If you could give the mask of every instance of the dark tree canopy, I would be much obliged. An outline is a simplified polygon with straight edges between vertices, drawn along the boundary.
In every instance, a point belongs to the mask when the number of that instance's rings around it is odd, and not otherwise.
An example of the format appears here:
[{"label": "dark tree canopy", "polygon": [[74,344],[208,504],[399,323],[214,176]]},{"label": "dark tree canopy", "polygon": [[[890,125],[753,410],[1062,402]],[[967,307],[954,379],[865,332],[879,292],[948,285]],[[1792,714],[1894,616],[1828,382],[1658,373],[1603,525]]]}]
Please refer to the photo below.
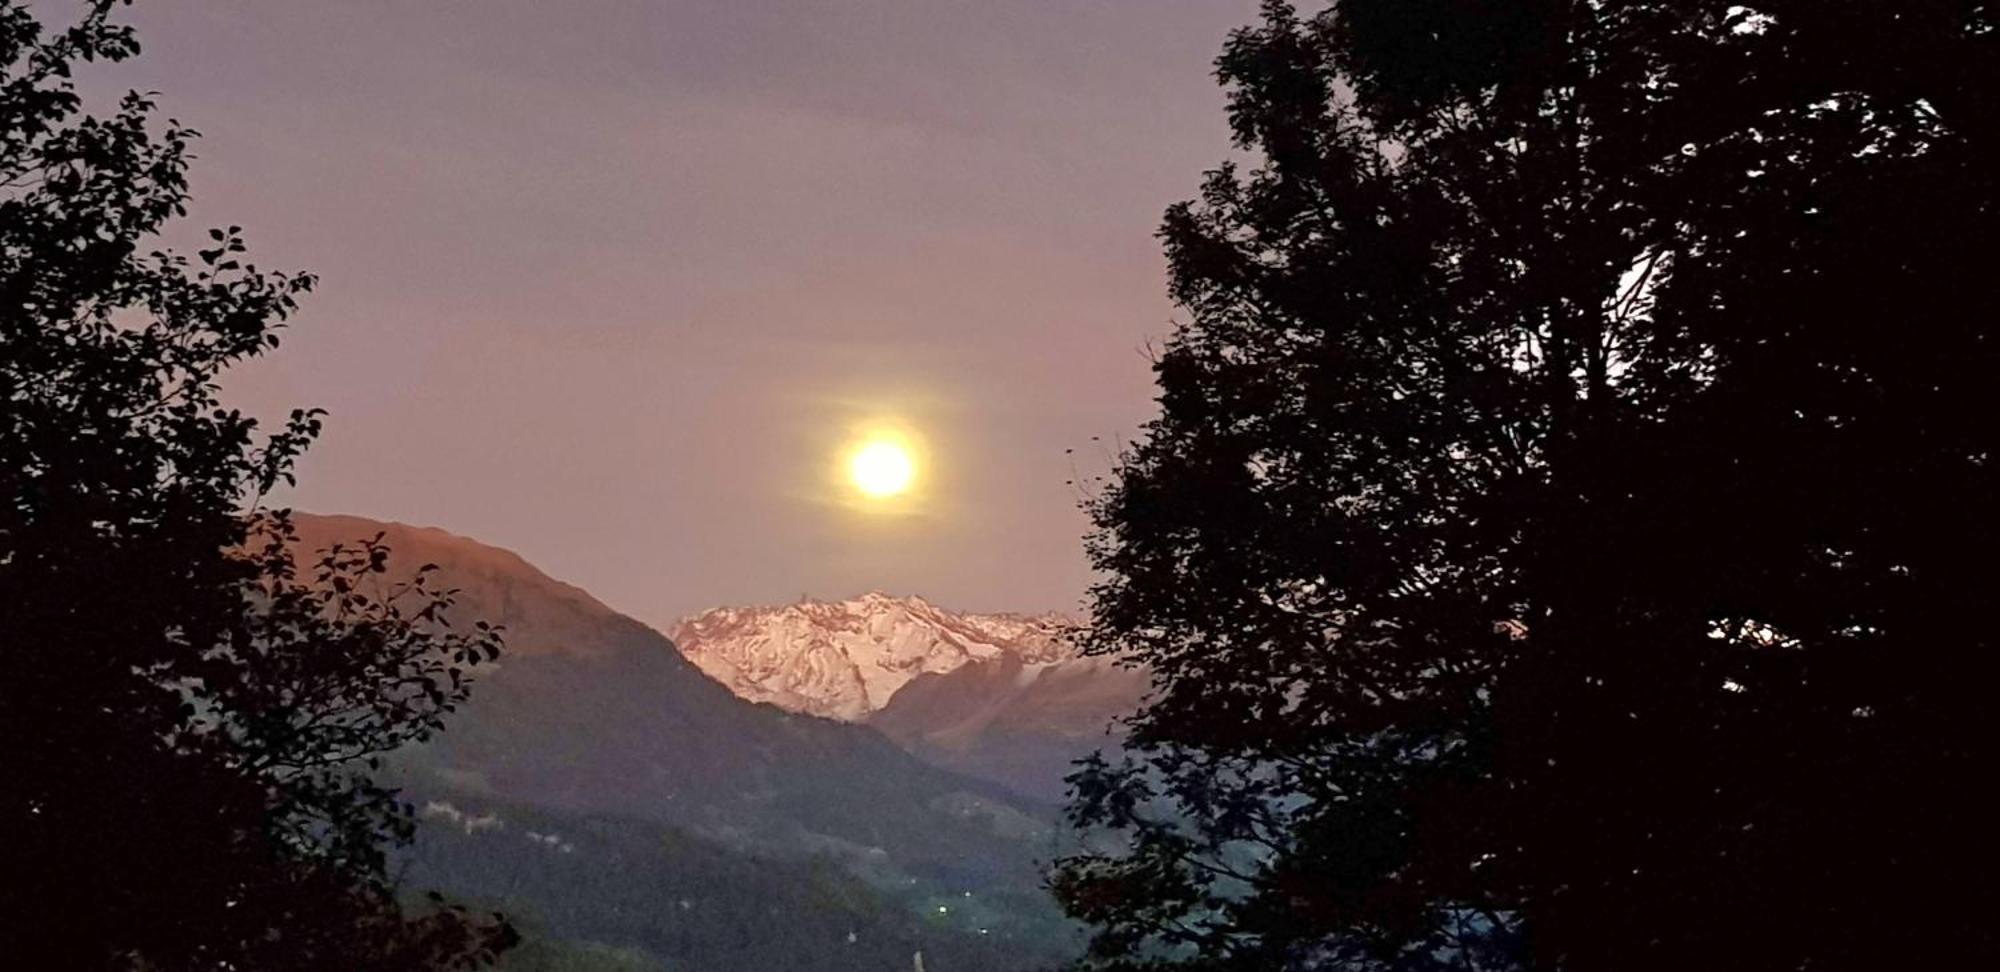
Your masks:
[{"label": "dark tree canopy", "polygon": [[1157,360],[1160,412],[1094,503],[1094,649],[1143,659],[1156,673],[1156,697],[1134,723],[1134,762],[1083,767],[1072,816],[1124,834],[1124,850],[1060,861],[1052,883],[1069,911],[1094,925],[1093,969],[1895,969],[1995,959],[2000,839],[1986,785],[1998,747],[1993,592],[2000,589],[2000,433],[1992,400],[2000,278],[1993,271],[2000,12],[1978,0],[1345,0],[1311,17],[1275,1],[1218,59],[1237,141],[1256,161],[1222,167],[1163,223],[1174,296],[1187,315]]},{"label": "dark tree canopy", "polygon": [[438,903],[413,918],[401,910],[385,852],[411,835],[411,811],[369,777],[375,755],[429,735],[465,693],[464,672],[498,652],[496,630],[453,630],[444,621],[452,596],[426,580],[384,584],[387,550],[366,539],[295,565],[287,516],[261,505],[320,427],[317,412],[299,411],[273,432],[219,402],[217,380],[226,367],[269,351],[311,277],[267,272],[246,263],[238,230],[216,230],[194,260],[148,247],[185,208],[189,129],[154,125],[150,98],[130,93],[106,116],[87,115],[68,78],[75,65],[136,54],[133,33],[110,20],[114,0],[94,0],[75,27],[51,33],[20,3],[0,1],[0,740],[0,953],[10,967],[61,969],[412,969],[479,964],[512,939],[507,926]]}]

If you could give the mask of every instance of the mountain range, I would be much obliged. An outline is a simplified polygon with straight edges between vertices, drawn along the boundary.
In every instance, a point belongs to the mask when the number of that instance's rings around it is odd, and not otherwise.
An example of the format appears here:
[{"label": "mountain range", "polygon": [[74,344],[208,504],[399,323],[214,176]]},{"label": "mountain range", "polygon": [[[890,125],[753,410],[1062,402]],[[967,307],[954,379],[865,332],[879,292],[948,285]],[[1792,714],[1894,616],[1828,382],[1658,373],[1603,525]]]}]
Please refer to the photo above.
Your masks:
[{"label": "mountain range", "polygon": [[438,530],[347,517],[299,515],[300,547],[316,549],[381,533],[393,552],[388,581],[435,563],[440,582],[459,590],[452,617],[504,625],[508,648],[499,661],[478,671],[472,697],[430,743],[395,755],[388,770],[412,804],[427,809],[405,881],[505,910],[526,928],[531,943],[507,968],[796,969],[809,972],[908,967],[920,951],[933,969],[1004,971],[1044,966],[1072,950],[1077,939],[1041,889],[1040,865],[1068,847],[1053,807],[987,781],[928,764],[869,726],[803,715],[739,698],[682,657],[666,637],[503,550]]},{"label": "mountain range", "polygon": [[793,604],[773,607],[722,607],[682,620],[669,634],[684,656],[740,697],[776,704],[787,710],[857,722],[884,708],[901,688],[922,674],[946,674],[968,663],[1011,657],[1028,664],[1049,664],[1075,657],[1065,635],[1066,620],[1056,615],[965,614],[941,610],[920,597],[897,598],[878,591],[840,602],[804,598]]},{"label": "mountain range", "polygon": [[300,547],[315,550],[381,533],[393,552],[387,582],[434,563],[439,581],[457,590],[454,619],[503,625],[508,650],[477,672],[473,695],[431,742],[396,754],[386,771],[420,812],[419,838],[407,862],[406,884],[504,910],[525,929],[528,943],[508,959],[506,970],[786,968],[810,972],[909,967],[920,952],[930,968],[997,972],[1048,966],[1071,953],[1080,939],[1041,890],[1041,865],[1078,845],[1057,823],[1060,780],[1069,760],[1113,740],[1105,727],[1136,698],[1143,679],[1098,659],[1078,659],[1053,616],[956,615],[916,599],[874,594],[848,601],[716,610],[677,626],[690,651],[507,551],[439,530],[351,517],[296,514]]},{"label": "mountain range", "polygon": [[718,608],[685,619],[672,628],[672,639],[686,658],[741,698],[772,704],[790,711],[871,725],[928,762],[1000,784],[1039,801],[1060,802],[1071,762],[1097,748],[1116,747],[1116,720],[1137,708],[1147,686],[1146,674],[1106,659],[1081,657],[1072,639],[1073,621],[1059,615],[977,614],[944,610],[923,599],[872,592],[840,602],[807,598],[783,606]]}]

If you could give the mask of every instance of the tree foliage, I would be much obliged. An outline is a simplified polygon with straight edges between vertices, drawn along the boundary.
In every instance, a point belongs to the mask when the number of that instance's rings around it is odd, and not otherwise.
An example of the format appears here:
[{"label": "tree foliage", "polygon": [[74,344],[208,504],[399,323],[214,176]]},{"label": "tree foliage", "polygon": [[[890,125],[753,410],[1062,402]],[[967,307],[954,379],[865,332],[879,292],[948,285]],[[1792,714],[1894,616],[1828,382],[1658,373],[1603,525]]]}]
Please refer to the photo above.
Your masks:
[{"label": "tree foliage", "polygon": [[454,630],[445,621],[453,596],[427,578],[388,585],[380,539],[335,547],[297,565],[287,515],[261,506],[321,426],[318,412],[298,411],[273,432],[220,402],[217,380],[227,367],[277,348],[279,329],[314,279],[250,266],[238,229],[215,230],[194,260],[149,246],[186,208],[190,129],[154,124],[152,98],[132,92],[103,117],[87,114],[69,76],[79,63],[127,59],[139,50],[131,30],[112,21],[113,0],[94,0],[75,27],[47,33],[21,3],[0,3],[0,740],[0,954],[41,969],[409,969],[479,964],[512,939],[507,926],[437,903],[412,918],[399,907],[386,850],[411,838],[411,811],[369,777],[377,755],[431,734],[466,693],[465,672],[498,653],[497,629]]},{"label": "tree foliage", "polygon": [[1145,661],[1156,674],[1155,698],[1133,724],[1133,760],[1087,763],[1075,778],[1074,820],[1124,834],[1122,850],[1061,860],[1052,881],[1065,907],[1096,930],[1089,966],[1102,969],[1884,968],[1994,957],[1996,837],[1977,790],[1994,757],[1996,470],[1994,213],[1996,12],[1977,1],[1347,0],[1312,16],[1274,0],[1217,60],[1237,144],[1255,159],[1218,168],[1162,225],[1174,297],[1187,313],[1157,361],[1160,412],[1095,501],[1093,650]]}]

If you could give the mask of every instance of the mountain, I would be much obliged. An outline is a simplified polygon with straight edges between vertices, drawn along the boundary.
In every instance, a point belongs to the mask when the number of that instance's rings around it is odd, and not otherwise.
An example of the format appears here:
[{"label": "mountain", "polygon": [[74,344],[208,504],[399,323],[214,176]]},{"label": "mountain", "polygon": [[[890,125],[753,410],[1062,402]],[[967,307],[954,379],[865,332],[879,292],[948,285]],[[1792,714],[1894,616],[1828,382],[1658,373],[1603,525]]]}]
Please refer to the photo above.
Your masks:
[{"label": "mountain", "polygon": [[1015,656],[972,661],[948,673],[922,675],[910,681],[867,721],[912,753],[936,765],[1001,784],[1018,793],[1049,802],[1061,802],[1067,793],[1063,780],[1076,760],[1095,750],[1115,750],[1122,742],[1117,720],[1136,711],[1150,686],[1148,673],[1102,658],[1070,658],[1046,664],[1030,664]]},{"label": "mountain", "polygon": [[1071,623],[1057,615],[975,614],[944,610],[922,599],[873,592],[845,601],[802,600],[782,607],[722,607],[685,619],[674,627],[674,640],[689,660],[741,697],[797,712],[868,723],[931,763],[999,783],[1016,792],[1050,802],[1061,801],[1071,762],[1097,748],[1115,747],[1114,720],[1135,710],[1147,686],[1147,675],[1101,658],[1081,658],[1065,633]]},{"label": "mountain", "polygon": [[777,607],[721,607],[680,621],[671,634],[684,656],[742,698],[775,704],[787,710],[856,722],[885,707],[896,692],[918,675],[947,673],[973,661],[1012,657],[1028,664],[1046,664],[1075,656],[1062,634],[1065,621],[1056,615],[964,614],[940,610],[919,597],[900,598],[874,591],[854,599],[833,602],[808,599]]},{"label": "mountain", "polygon": [[502,909],[523,933],[524,944],[506,956],[501,972],[791,969],[836,972],[910,968],[918,951],[934,969],[1017,969],[1027,964],[1020,944],[996,937],[1020,902],[982,891],[970,895],[886,886],[857,875],[830,857],[753,855],[672,825],[621,815],[552,810],[463,793],[456,800],[431,799],[423,802],[413,878],[471,905]]},{"label": "mountain", "polygon": [[[729,969],[743,957],[716,951],[717,937],[640,935],[661,918],[649,888],[676,887],[677,873],[782,875],[797,867],[832,868],[847,885],[869,888],[874,897],[852,903],[877,919],[865,929],[886,952],[953,954],[952,968],[1002,970],[1044,964],[1071,946],[1071,930],[1040,891],[1038,863],[1062,851],[1051,807],[918,760],[871,727],[803,715],[745,701],[689,663],[667,638],[508,552],[439,530],[348,517],[297,515],[301,546],[311,549],[381,533],[392,550],[391,577],[434,562],[442,583],[460,589],[453,618],[503,624],[508,648],[498,663],[479,670],[471,699],[432,742],[398,755],[390,768],[415,804],[446,804],[471,818],[536,819],[536,833],[561,832],[574,851],[551,854],[520,836],[426,824],[411,875],[548,923],[556,938],[640,952],[672,968]],[[769,966],[833,972],[875,966],[843,958],[846,939],[813,939],[825,916],[786,915],[801,937],[764,943],[786,954],[758,953]],[[716,887],[714,898],[758,913],[724,915],[715,927],[754,928],[772,922],[768,908],[797,906],[799,900]],[[471,839],[506,853],[460,853]],[[808,898],[837,913],[844,905],[816,892]],[[933,903],[978,901],[978,910]]]}]

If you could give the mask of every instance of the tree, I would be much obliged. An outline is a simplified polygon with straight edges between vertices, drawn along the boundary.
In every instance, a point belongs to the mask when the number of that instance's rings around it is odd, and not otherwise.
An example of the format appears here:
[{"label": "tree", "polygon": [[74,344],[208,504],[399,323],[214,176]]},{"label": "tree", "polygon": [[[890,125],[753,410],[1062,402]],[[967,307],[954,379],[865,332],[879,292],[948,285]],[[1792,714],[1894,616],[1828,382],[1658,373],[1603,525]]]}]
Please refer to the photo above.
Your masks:
[{"label": "tree", "polygon": [[1160,412],[1093,502],[1093,650],[1148,663],[1155,695],[1132,725],[1131,758],[1087,762],[1074,777],[1073,821],[1122,834],[1122,848],[1058,861],[1051,884],[1068,911],[1094,926],[1090,969],[1893,968],[2000,956],[1991,921],[2000,848],[1978,789],[1996,754],[1992,617],[2000,440],[1988,394],[1996,363],[1994,98],[1999,37],[1991,5],[1971,0],[1722,3],[1699,0],[1346,0],[1312,17],[1274,0],[1217,60],[1237,143],[1257,160],[1219,168],[1162,224],[1175,298],[1187,313],[1157,360]]},{"label": "tree", "polygon": [[87,116],[68,78],[77,63],[128,58],[139,50],[131,30],[110,20],[115,0],[94,0],[75,27],[47,34],[21,3],[0,2],[0,708],[0,955],[40,969],[410,969],[479,964],[512,941],[509,927],[437,902],[414,916],[400,910],[386,850],[411,837],[412,812],[369,776],[377,755],[430,734],[465,695],[465,671],[498,652],[498,631],[446,625],[452,595],[427,576],[390,586],[380,540],[335,547],[297,566],[287,514],[262,507],[321,425],[317,411],[297,411],[275,432],[219,402],[217,380],[226,367],[270,351],[311,276],[265,272],[245,263],[239,230],[216,230],[196,261],[147,247],[185,208],[190,131],[174,123],[155,131],[150,97],[131,93],[106,117]]}]

